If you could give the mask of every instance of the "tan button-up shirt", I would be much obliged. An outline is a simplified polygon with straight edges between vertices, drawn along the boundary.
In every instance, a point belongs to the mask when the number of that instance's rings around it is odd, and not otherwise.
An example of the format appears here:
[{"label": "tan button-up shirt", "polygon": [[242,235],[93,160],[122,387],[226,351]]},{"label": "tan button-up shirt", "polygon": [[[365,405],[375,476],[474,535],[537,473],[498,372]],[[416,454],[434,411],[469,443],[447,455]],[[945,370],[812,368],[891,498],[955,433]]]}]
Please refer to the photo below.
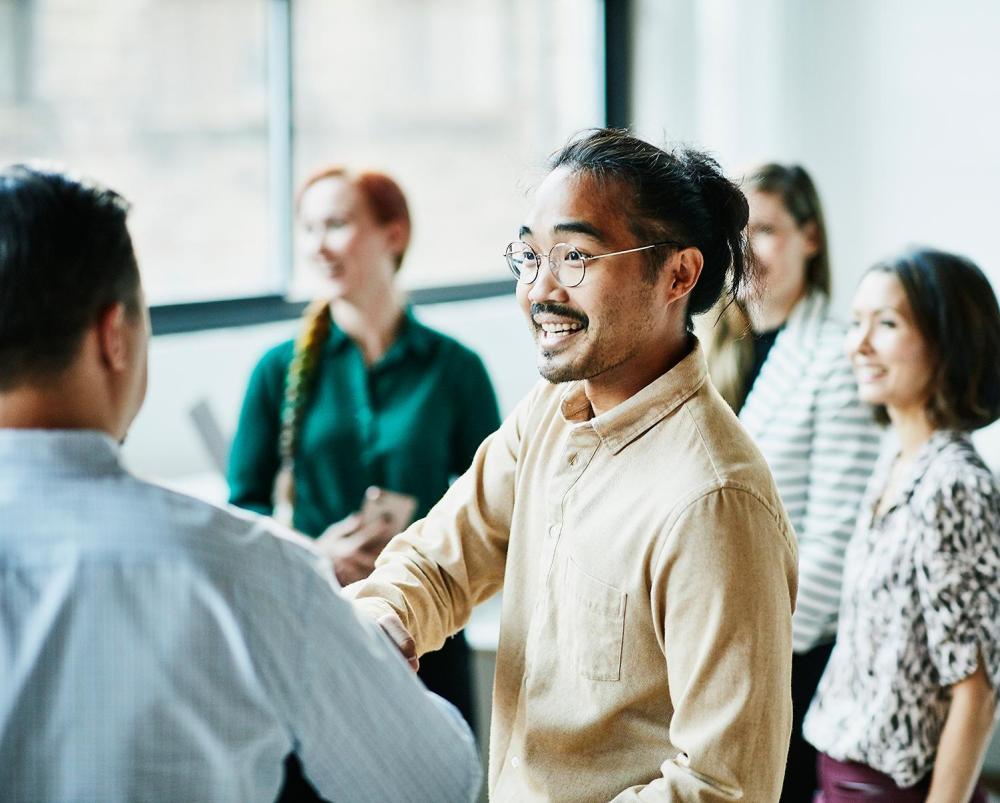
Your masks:
[{"label": "tan button-up shirt", "polygon": [[435,649],[466,622],[473,606],[504,589],[493,703],[489,777],[492,799],[504,801],[743,801],[765,803],[778,800],[790,729],[791,620],[796,590],[796,549],[791,529],[764,461],[710,381],[698,345],[683,361],[627,401],[595,418],[581,384],[555,386],[541,382],[477,453],[474,463],[427,516],[389,543],[370,579],[348,589],[367,613],[377,616],[392,608],[414,636],[419,653]]}]

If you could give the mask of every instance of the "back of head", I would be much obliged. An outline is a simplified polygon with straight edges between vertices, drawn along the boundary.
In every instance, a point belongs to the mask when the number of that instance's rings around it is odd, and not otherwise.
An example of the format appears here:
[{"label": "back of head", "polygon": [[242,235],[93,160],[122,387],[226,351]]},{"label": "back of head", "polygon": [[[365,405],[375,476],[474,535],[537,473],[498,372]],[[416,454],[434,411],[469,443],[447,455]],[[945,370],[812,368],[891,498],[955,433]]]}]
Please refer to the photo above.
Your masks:
[{"label": "back of head", "polygon": [[745,177],[744,186],[747,191],[756,191],[776,196],[800,228],[811,222],[815,227],[818,248],[815,254],[807,260],[805,268],[805,283],[807,290],[820,292],[829,297],[831,290],[831,275],[828,240],[822,206],[815,185],[807,171],[799,165],[774,163],[760,165]]},{"label": "back of head", "polygon": [[[912,248],[873,266],[870,270],[892,274],[898,279],[905,293],[916,324],[934,361],[928,414],[934,427],[970,431],[989,425],[1000,418],[1000,308],[991,284],[978,266],[966,257],[926,248]],[[882,408],[876,412],[883,424],[889,421]]]},{"label": "back of head", "polygon": [[24,383],[56,375],[70,365],[76,357],[84,332],[107,306],[122,301],[131,315],[141,314],[139,274],[126,221],[128,204],[112,190],[56,170],[20,164],[0,169],[0,391],[10,390]]},{"label": "back of head", "polygon": [[[622,130],[596,129],[583,132],[553,156],[550,165],[552,169],[563,167],[590,174],[609,192],[617,191],[623,195],[621,206],[639,246],[669,239],[698,248],[704,257],[702,273],[688,299],[688,321],[690,329],[691,317],[712,307],[726,288],[734,295],[751,280],[752,266],[746,236],[749,211],[746,199],[738,187],[724,176],[717,162],[705,153],[687,147],[666,151],[639,139]],[[663,264],[663,254],[654,250],[647,251],[650,274],[654,276]]]}]

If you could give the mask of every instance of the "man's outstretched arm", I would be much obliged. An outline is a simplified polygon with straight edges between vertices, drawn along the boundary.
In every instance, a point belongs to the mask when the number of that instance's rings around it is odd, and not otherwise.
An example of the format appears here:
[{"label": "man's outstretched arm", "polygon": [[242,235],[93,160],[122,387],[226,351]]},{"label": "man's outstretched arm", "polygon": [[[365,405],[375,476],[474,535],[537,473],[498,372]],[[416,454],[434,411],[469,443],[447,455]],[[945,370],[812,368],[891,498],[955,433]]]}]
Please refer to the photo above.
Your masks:
[{"label": "man's outstretched arm", "polygon": [[534,394],[530,395],[479,448],[468,471],[459,478],[427,516],[394,538],[377,560],[375,571],[366,579],[350,586],[344,591],[374,621],[393,614],[413,640],[416,656],[439,648],[447,637],[464,627],[474,607],[502,588],[514,501],[519,450]]},{"label": "man's outstretched arm", "polygon": [[316,568],[303,573],[302,583],[309,586],[304,610],[298,611],[296,627],[301,653],[291,661],[287,655],[281,671],[271,673],[273,690],[293,738],[293,748],[302,763],[303,772],[325,799],[360,801],[469,801],[475,799],[482,777],[472,733],[453,706],[427,691],[380,628],[359,614],[343,596],[323,558],[315,556]]}]

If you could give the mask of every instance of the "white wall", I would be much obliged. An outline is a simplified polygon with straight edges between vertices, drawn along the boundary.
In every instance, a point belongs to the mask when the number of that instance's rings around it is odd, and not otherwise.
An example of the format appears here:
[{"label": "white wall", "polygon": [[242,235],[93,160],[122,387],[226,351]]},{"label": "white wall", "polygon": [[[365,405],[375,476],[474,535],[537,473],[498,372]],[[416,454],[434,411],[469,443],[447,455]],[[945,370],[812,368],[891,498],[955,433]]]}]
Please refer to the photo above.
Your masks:
[{"label": "white wall", "polygon": [[[755,0],[637,0],[634,108],[638,133],[650,138],[686,141],[710,149],[734,175],[762,160],[799,161],[813,174],[826,206],[835,274],[834,301],[842,313],[863,269],[907,244],[923,244],[967,254],[1000,286],[1000,250],[996,239],[1000,177],[1000,4],[989,0]],[[976,436],[980,447],[993,469],[1000,469],[1000,427],[994,426]]]},{"label": "white wall", "polygon": [[[207,399],[217,415],[225,433],[230,436],[235,429],[240,406],[250,372],[264,350],[296,333],[296,321],[274,324],[154,338],[151,346],[149,387],[146,402],[130,432],[123,452],[130,467],[144,476],[176,481],[211,472],[212,464],[189,417],[188,411],[199,399]],[[521,313],[514,303],[513,293],[508,297],[418,307],[417,316],[428,324],[455,337],[481,354],[491,375],[504,413],[509,411],[537,379],[533,346]],[[204,488],[210,493],[224,494],[224,489],[206,477]]]}]

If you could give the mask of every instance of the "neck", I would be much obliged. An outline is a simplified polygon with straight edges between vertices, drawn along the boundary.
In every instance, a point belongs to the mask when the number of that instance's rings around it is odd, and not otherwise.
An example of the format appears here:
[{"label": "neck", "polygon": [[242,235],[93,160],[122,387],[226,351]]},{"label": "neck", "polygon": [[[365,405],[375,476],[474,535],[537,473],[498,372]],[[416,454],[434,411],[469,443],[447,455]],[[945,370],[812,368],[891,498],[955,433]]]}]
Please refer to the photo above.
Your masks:
[{"label": "neck", "polygon": [[750,320],[751,327],[755,333],[769,332],[777,329],[785,323],[800,300],[801,296],[795,298],[790,301],[770,298],[765,295],[755,304],[747,304],[747,314]]},{"label": "neck", "polygon": [[934,433],[935,429],[928,418],[925,407],[921,405],[904,408],[887,407],[887,411],[893,427],[898,434],[900,445],[900,460],[904,462],[910,462]]},{"label": "neck", "polygon": [[674,340],[669,350],[652,355],[648,358],[634,357],[627,364],[603,372],[593,379],[584,381],[584,389],[596,417],[626,401],[655,380],[669,371],[690,353],[692,346],[692,339],[685,330],[684,336]]},{"label": "neck", "polygon": [[33,385],[26,385],[0,394],[0,428],[20,429],[71,430],[91,429],[105,432],[119,440],[120,435],[109,416],[101,414],[99,406],[87,403],[86,399],[93,399],[94,393],[80,392],[62,385],[53,387]]},{"label": "neck", "polygon": [[387,294],[355,300],[338,299],[331,303],[332,316],[338,327],[354,341],[361,351],[367,364],[371,365],[383,356],[395,339],[404,313],[402,298],[393,286]]}]

